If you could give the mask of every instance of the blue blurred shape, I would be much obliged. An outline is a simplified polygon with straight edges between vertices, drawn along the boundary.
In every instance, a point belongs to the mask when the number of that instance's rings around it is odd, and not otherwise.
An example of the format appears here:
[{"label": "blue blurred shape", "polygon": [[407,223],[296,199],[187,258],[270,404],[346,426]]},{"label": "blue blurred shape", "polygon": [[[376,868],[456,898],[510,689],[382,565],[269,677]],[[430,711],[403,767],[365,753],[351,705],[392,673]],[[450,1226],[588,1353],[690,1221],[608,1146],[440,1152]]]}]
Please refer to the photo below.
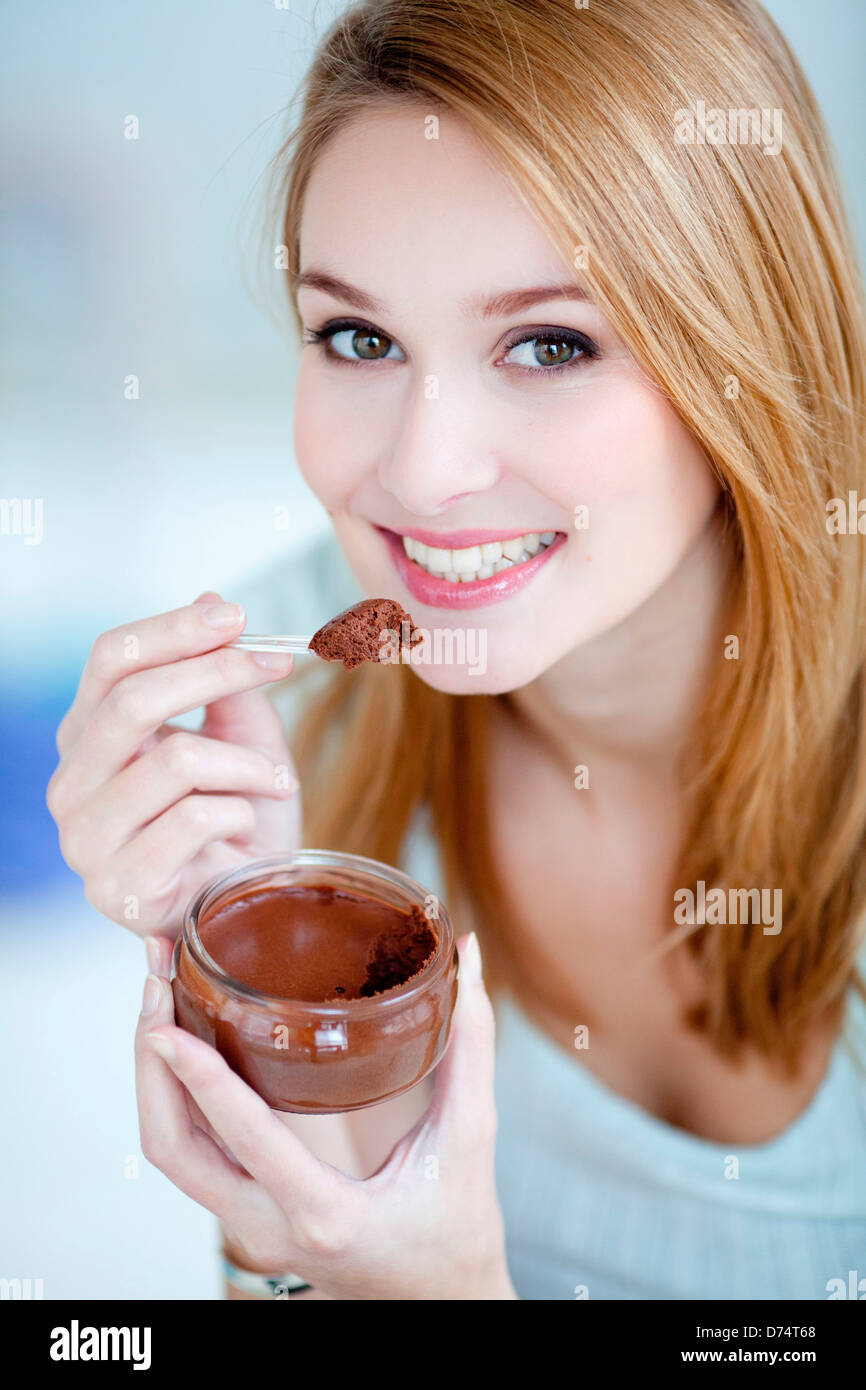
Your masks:
[{"label": "blue blurred shape", "polygon": [[56,826],[46,807],[45,794],[47,783],[58,762],[55,741],[56,730],[74,695],[73,689],[38,691],[0,691],[0,727],[3,731],[3,751],[0,766],[0,894],[30,893],[66,878],[71,881],[77,878],[65,864],[59,852]]}]

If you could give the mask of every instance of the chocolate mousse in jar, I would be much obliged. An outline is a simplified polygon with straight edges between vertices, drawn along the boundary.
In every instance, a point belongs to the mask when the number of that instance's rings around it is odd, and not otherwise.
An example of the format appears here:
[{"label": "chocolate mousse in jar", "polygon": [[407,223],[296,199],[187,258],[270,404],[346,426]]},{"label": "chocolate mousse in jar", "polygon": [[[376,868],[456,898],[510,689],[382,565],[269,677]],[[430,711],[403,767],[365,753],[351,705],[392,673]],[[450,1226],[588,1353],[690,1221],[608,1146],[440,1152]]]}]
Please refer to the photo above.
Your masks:
[{"label": "chocolate mousse in jar", "polygon": [[172,983],[177,1024],[216,1048],[234,1071],[275,1109],[303,1113],[335,1113],[377,1104],[412,1088],[435,1067],[447,1047],[457,990],[458,958],[449,916],[438,899],[404,873],[369,858],[319,850],[300,850],[294,854],[253,862],[207,882],[189,905],[173,956]]}]

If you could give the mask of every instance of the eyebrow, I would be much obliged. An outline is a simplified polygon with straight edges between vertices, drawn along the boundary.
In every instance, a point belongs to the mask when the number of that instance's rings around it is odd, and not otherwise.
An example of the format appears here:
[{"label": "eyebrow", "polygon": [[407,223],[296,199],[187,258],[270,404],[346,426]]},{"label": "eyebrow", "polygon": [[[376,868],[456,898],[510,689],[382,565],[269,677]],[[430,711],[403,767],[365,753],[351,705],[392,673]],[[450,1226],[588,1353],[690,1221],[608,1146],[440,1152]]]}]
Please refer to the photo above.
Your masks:
[{"label": "eyebrow", "polygon": [[[521,312],[539,303],[558,299],[588,301],[588,294],[573,281],[558,285],[548,284],[496,294],[488,298],[477,294],[461,301],[460,308],[467,316],[474,315],[487,319],[501,317]],[[312,269],[298,275],[294,285],[295,293],[302,288],[312,288],[346,302],[371,315],[386,315],[387,309],[383,302],[334,275]]]}]

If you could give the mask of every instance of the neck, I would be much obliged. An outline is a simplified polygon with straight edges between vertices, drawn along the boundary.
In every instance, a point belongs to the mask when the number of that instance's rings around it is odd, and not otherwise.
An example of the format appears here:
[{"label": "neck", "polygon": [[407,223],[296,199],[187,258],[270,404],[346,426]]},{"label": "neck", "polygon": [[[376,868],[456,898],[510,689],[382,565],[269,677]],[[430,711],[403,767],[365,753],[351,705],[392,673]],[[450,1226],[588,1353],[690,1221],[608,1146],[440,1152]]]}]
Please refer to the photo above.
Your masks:
[{"label": "neck", "polygon": [[586,764],[594,787],[638,780],[670,785],[696,713],[710,664],[723,659],[718,622],[722,612],[730,563],[730,549],[724,530],[724,510],[717,506],[697,539],[668,580],[627,619],[572,652],[530,684],[508,695],[508,704],[548,748],[567,765]]}]

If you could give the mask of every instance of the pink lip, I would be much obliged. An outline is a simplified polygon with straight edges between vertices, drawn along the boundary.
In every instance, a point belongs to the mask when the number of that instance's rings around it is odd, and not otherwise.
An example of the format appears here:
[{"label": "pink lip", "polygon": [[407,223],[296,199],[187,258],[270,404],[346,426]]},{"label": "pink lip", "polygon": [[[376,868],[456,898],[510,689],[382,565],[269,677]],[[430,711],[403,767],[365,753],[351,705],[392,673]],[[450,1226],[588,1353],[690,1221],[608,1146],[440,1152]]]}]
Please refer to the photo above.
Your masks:
[{"label": "pink lip", "polygon": [[[408,558],[403,547],[401,535],[406,534],[416,539],[423,539],[424,533],[409,532],[398,534],[378,526],[388,546],[400,577],[413,597],[421,603],[433,607],[460,609],[479,607],[506,599],[530,582],[555,552],[562,548],[566,538],[564,534],[559,534],[553,543],[530,560],[486,579],[464,582],[452,582],[429,574]],[[509,537],[488,533],[458,533],[451,535],[484,535],[489,539],[505,539]],[[516,532],[511,535],[521,535],[526,533]]]}]

